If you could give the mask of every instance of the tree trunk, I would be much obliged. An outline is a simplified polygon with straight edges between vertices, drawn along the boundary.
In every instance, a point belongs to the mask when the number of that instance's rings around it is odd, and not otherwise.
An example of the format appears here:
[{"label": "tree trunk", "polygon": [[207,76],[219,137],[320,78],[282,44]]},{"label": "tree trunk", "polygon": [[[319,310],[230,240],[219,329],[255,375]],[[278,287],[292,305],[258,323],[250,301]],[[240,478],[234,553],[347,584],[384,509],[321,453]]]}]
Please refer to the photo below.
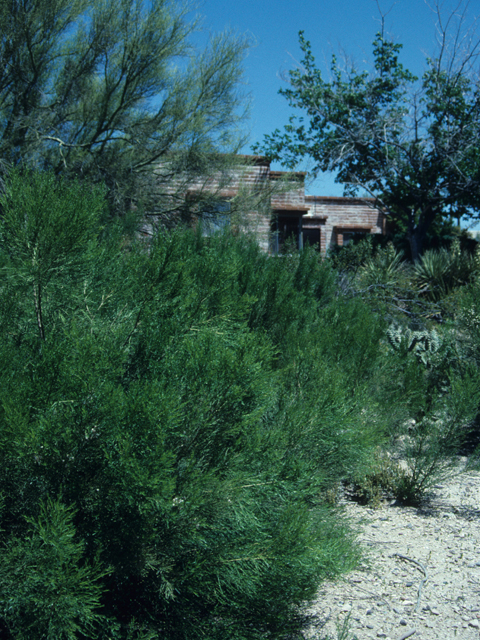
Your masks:
[{"label": "tree trunk", "polygon": [[423,252],[423,248],[428,229],[429,229],[437,214],[440,213],[428,208],[427,210],[423,210],[416,214],[413,212],[410,213],[407,234],[411,252],[412,261],[417,261]]},{"label": "tree trunk", "polygon": [[410,233],[409,231],[408,237],[411,253],[411,257],[413,262],[417,261],[422,252],[423,244],[417,234],[417,229],[415,229]]}]

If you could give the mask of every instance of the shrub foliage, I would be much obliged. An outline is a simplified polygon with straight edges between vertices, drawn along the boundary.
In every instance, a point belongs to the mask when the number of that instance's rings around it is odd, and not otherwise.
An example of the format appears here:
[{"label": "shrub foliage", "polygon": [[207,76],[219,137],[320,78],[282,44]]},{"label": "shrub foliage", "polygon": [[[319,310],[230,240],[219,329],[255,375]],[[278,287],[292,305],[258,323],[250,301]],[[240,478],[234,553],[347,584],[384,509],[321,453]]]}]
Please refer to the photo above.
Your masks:
[{"label": "shrub foliage", "polygon": [[[352,567],[358,556],[354,535],[332,498],[340,482],[355,481],[373,496],[378,482],[403,499],[418,499],[445,468],[467,435],[478,406],[478,285],[474,282],[457,299],[459,312],[446,328],[429,326],[427,316],[415,315],[425,326],[409,326],[405,320],[424,307],[389,303],[388,294],[405,288],[408,276],[397,255],[387,248],[355,271],[349,284],[310,249],[275,259],[261,252],[253,238],[225,233],[208,238],[191,228],[160,234],[149,243],[125,237],[105,215],[105,194],[84,184],[60,180],[49,174],[13,171],[0,202],[0,325],[3,337],[0,348],[0,634],[7,639],[193,640],[197,638],[243,640],[298,637],[303,624],[302,605],[314,596],[320,582]],[[407,463],[400,468],[394,455],[385,463],[388,446]]]},{"label": "shrub foliage", "polygon": [[362,301],[338,299],[333,269],[310,251],[278,259],[266,257],[251,238],[225,234],[210,238],[188,229],[160,235],[150,244],[125,239],[112,223],[105,227],[103,192],[75,183],[58,181],[52,175],[12,172],[1,202],[0,242],[1,292],[0,476],[1,522],[0,619],[4,638],[109,638],[122,639],[185,638],[283,638],[301,629],[300,605],[314,596],[319,582],[351,567],[357,556],[352,532],[325,496],[343,479],[358,474],[382,431],[369,406],[383,326]]}]

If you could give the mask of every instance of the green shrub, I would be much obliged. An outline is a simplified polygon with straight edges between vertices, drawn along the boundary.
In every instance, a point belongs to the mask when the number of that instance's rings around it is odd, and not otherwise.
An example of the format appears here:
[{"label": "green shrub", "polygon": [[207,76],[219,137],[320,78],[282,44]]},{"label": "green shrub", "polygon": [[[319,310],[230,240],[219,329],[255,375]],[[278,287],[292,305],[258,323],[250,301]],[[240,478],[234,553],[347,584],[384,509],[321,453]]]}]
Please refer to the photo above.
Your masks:
[{"label": "green shrub", "polygon": [[[367,477],[364,486],[390,482],[392,492],[409,499],[419,497],[444,470],[467,433],[478,404],[478,379],[471,365],[479,355],[469,309],[477,309],[476,289],[460,303],[468,346],[444,332],[436,342],[432,328],[392,329],[389,347],[384,311],[355,296],[340,296],[335,271],[311,249],[274,259],[261,252],[253,238],[225,233],[209,239],[190,229],[160,234],[148,245],[123,238],[117,229],[103,226],[103,192],[60,181],[49,174],[14,174],[3,197],[0,224],[0,360],[0,495],[2,499],[0,534],[0,625],[6,640],[28,637],[131,640],[219,638],[235,640],[291,637],[302,629],[301,606],[314,596],[320,582],[352,567],[359,556],[353,535],[330,496],[341,482]],[[375,450],[389,445],[405,463],[404,472],[386,480],[397,462],[393,456],[391,469],[375,468]],[[42,194],[49,210],[34,205]],[[405,425],[410,418],[417,420],[414,432]]]},{"label": "green shrub", "polygon": [[361,287],[381,287],[390,288],[399,284],[407,269],[406,264],[403,260],[403,254],[395,249],[391,242],[384,248],[379,248],[375,254],[365,260],[359,271],[359,279]]},{"label": "green shrub", "polygon": [[[340,513],[325,500],[326,493],[340,481],[357,473],[383,434],[369,402],[379,356],[378,343],[384,329],[361,300],[343,300],[335,295],[335,273],[310,250],[276,260],[262,253],[251,238],[225,234],[208,239],[188,229],[160,235],[147,247],[131,240],[126,247],[115,229],[102,229],[103,194],[55,180],[50,174],[15,174],[1,204],[10,217],[0,219],[0,324],[4,338],[0,346],[0,494],[4,497],[0,536],[1,552],[11,570],[1,573],[2,622],[6,638],[23,638],[38,617],[38,632],[61,638],[95,637],[122,640],[221,638],[226,639],[286,638],[301,628],[300,606],[314,596],[320,582],[352,567],[358,556],[353,536]],[[37,232],[28,238],[14,233],[25,212],[26,201],[15,194],[23,188],[28,196],[28,216],[37,217]],[[64,599],[58,611],[47,606],[54,583],[65,573]],[[55,223],[34,206],[36,196],[47,191],[49,206],[60,216]],[[29,579],[22,584],[15,567],[26,554]],[[67,215],[74,194],[78,208],[70,239]],[[49,527],[54,546],[45,546],[42,531]],[[52,562],[51,573],[38,571],[43,562]],[[31,249],[41,237],[43,250]],[[54,234],[62,220],[61,236]]]},{"label": "green shrub", "polygon": [[385,477],[390,476],[390,480],[382,484],[396,498],[412,502],[420,500],[433,484],[437,482],[455,466],[456,458],[470,436],[480,402],[479,385],[480,380],[475,366],[464,358],[459,350],[457,331],[453,325],[434,328],[414,329],[392,325],[387,332],[389,347],[385,354],[391,365],[390,384],[384,385],[385,399],[391,408],[389,423],[390,443],[388,450],[393,457],[389,462]]},{"label": "green shrub", "polygon": [[355,274],[362,265],[372,257],[374,251],[373,240],[373,235],[368,235],[364,236],[362,235],[358,241],[349,243],[342,247],[335,245],[331,247],[328,253],[328,257],[331,262],[333,267],[341,274]]},{"label": "green shrub", "polygon": [[41,502],[37,519],[27,518],[28,533],[20,538],[10,537],[2,551],[0,567],[0,615],[6,623],[13,637],[23,640],[73,640],[79,637],[95,637],[95,630],[104,618],[99,612],[102,590],[101,581],[109,572],[98,567],[98,562],[85,562],[83,542],[76,540],[76,532],[73,523],[74,513],[58,501],[47,500],[46,504]]}]

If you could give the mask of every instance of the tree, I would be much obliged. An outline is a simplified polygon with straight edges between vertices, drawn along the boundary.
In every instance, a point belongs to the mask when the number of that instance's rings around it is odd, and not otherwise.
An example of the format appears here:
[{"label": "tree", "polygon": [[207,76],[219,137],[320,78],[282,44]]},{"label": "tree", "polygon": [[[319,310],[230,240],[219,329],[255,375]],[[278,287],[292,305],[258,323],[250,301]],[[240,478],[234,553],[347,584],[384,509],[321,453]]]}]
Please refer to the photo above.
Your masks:
[{"label": "tree", "polygon": [[248,45],[247,38],[228,33],[212,36],[204,51],[193,45],[190,38],[198,31],[198,20],[189,18],[190,5],[166,0],[114,0],[95,2],[88,0],[2,0],[0,5],[0,157],[7,163],[20,163],[105,182],[116,204],[137,204],[153,186],[152,168],[169,154],[182,169],[196,167],[206,156],[209,162],[220,151],[234,151],[243,100],[239,87],[242,59]]},{"label": "tree", "polygon": [[283,133],[277,130],[254,149],[292,169],[301,158],[309,157],[314,163],[313,171],[337,171],[337,182],[345,183],[346,194],[352,195],[363,189],[376,198],[375,206],[388,211],[391,218],[404,228],[414,261],[420,255],[427,232],[434,221],[453,214],[475,215],[480,206],[480,86],[478,72],[479,42],[470,39],[467,49],[462,48],[466,40],[461,17],[451,46],[448,35],[454,20],[453,14],[444,26],[438,14],[440,41],[438,55],[427,59],[426,69],[420,79],[403,67],[398,58],[402,46],[386,38],[383,27],[373,43],[374,64],[372,72],[360,71],[351,63],[344,70],[335,55],[332,60],[330,83],[325,81],[315,62],[310,43],[300,31],[299,38],[304,57],[299,68],[288,72],[289,88],[279,90],[293,108],[302,110],[306,117],[293,115]]}]

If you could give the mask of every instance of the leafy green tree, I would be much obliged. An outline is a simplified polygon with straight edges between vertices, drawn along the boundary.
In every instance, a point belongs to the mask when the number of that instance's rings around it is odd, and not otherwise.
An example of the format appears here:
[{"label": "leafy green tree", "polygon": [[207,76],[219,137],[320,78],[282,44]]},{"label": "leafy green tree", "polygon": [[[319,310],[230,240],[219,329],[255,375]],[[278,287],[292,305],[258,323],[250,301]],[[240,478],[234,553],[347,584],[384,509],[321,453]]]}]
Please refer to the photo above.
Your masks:
[{"label": "leafy green tree", "polygon": [[398,61],[401,46],[389,40],[382,31],[373,42],[373,68],[371,72],[361,71],[347,62],[345,67],[333,56],[330,81],[325,80],[316,64],[311,45],[301,31],[299,37],[303,58],[299,67],[288,72],[289,88],[279,90],[292,107],[305,115],[293,115],[283,133],[277,130],[254,149],[293,169],[301,158],[307,157],[313,160],[313,171],[337,171],[337,181],[346,185],[346,194],[354,194],[363,189],[376,198],[376,204],[404,227],[414,261],[421,255],[426,235],[435,220],[453,214],[473,215],[479,208],[480,178],[478,150],[480,146],[480,96],[476,68],[478,43],[465,52],[458,44],[467,40],[460,24],[451,50],[446,27],[441,32],[442,44],[437,56],[427,59],[427,68],[419,80]]},{"label": "leafy green tree", "polygon": [[171,171],[184,170],[194,171],[212,163],[219,151],[228,152],[235,150],[243,102],[239,84],[242,74],[241,65],[248,43],[247,39],[229,32],[212,36],[203,50],[192,43],[199,24],[191,15],[191,5],[161,0],[118,0],[94,2],[90,0],[15,0],[0,3],[0,156],[4,162],[52,169],[58,173],[90,178],[95,182],[106,183],[117,208],[145,204],[145,194],[154,191],[157,198],[163,187],[151,170],[169,154],[174,160]]}]

